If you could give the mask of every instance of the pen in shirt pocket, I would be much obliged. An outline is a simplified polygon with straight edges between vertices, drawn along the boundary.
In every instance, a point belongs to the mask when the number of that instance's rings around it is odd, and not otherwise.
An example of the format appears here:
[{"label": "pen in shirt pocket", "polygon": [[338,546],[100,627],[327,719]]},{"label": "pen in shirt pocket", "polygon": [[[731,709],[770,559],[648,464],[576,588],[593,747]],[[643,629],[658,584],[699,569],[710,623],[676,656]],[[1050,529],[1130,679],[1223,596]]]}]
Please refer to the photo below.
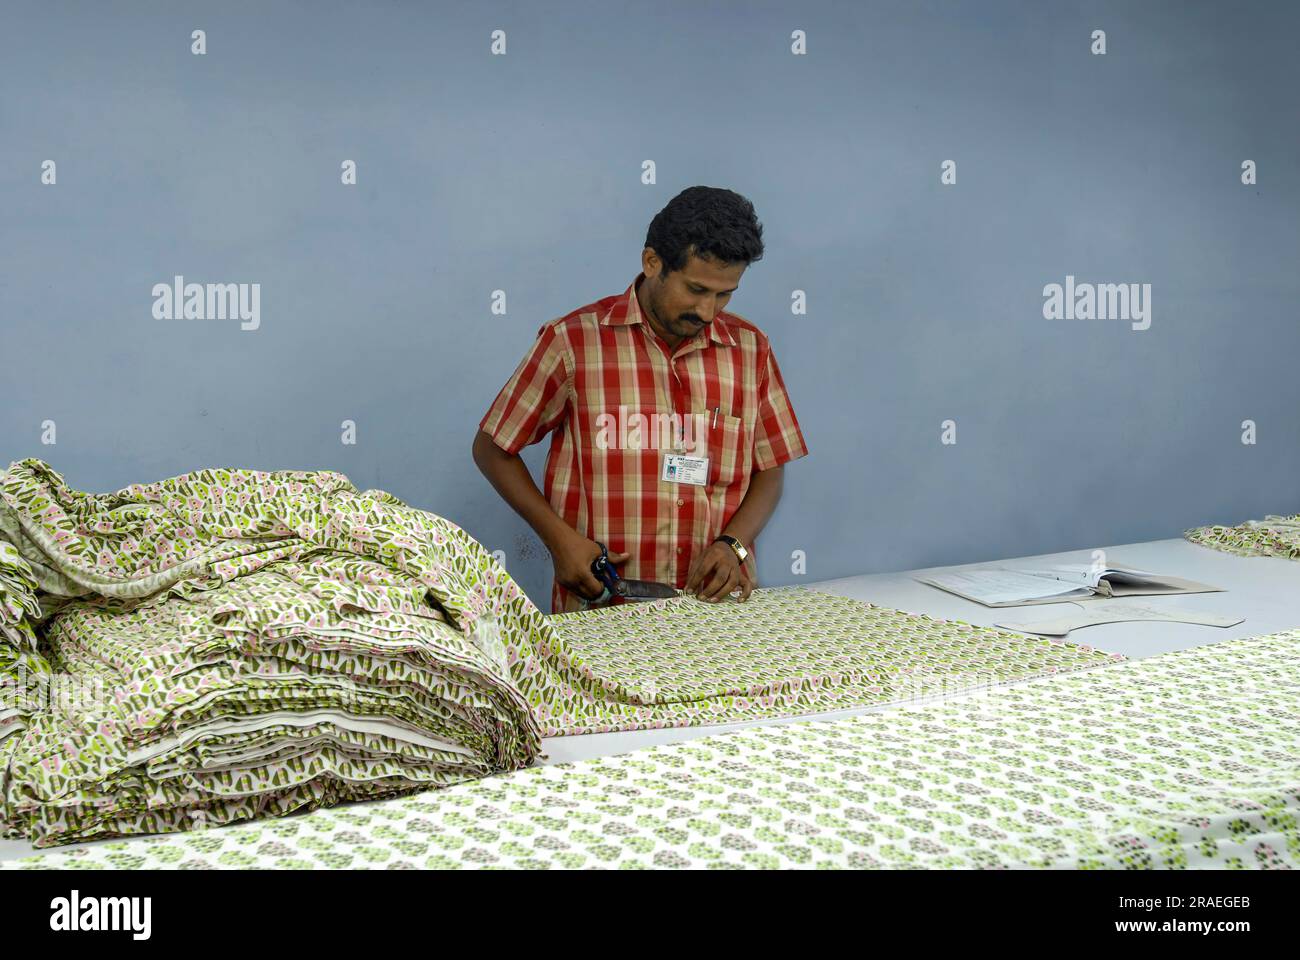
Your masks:
[{"label": "pen in shirt pocket", "polygon": [[716,428],[717,422],[718,413],[720,409],[720,406],[715,406],[713,413],[712,428]]}]

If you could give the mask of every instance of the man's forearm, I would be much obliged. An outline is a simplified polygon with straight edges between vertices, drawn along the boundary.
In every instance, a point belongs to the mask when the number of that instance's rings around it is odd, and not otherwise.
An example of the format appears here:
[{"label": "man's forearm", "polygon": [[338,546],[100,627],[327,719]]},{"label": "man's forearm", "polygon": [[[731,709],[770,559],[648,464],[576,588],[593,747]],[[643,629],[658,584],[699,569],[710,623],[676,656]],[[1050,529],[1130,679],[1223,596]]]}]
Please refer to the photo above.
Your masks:
[{"label": "man's forearm", "polygon": [[783,465],[768,470],[754,472],[744,498],[722,533],[735,537],[752,550],[755,540],[773,513],[781,496],[783,481]]},{"label": "man's forearm", "polygon": [[551,552],[568,536],[576,534],[574,530],[559,517],[536,485],[526,465],[519,456],[502,449],[481,429],[476,435],[473,446],[473,457],[476,464],[498,493],[530,526]]}]

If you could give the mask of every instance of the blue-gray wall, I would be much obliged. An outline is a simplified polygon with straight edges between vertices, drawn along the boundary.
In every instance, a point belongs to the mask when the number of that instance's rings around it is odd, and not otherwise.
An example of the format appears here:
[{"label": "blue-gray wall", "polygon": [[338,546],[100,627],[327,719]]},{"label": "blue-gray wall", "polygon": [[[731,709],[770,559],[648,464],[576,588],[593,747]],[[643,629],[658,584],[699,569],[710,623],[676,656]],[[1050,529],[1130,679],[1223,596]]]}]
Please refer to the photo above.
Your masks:
[{"label": "blue-gray wall", "polygon": [[[1145,2],[565,3],[9,3],[0,9],[0,460],[41,456],[81,489],[108,490],[212,465],[335,469],[456,520],[495,550],[545,610],[550,567],[523,525],[494,494],[468,457],[477,421],[545,321],[629,285],[650,218],[679,190],[694,183],[727,186],[752,198],[766,227],[767,256],[750,268],[730,306],[770,334],[813,455],[788,467],[785,499],[758,547],[763,582],[791,583],[790,551],[807,551],[807,580],[1175,536],[1189,525],[1300,510],[1300,280],[1299,6],[1293,3]],[[154,320],[151,287],[178,274],[194,281],[261,284],[261,329],[247,333],[234,321]],[[1081,282],[1151,283],[1153,322],[1044,320],[1042,288],[1071,274]],[[359,185],[340,185],[340,163],[357,161]],[[791,291],[807,291],[808,315],[791,315]],[[507,31],[507,55],[490,55],[492,30]],[[1107,31],[1107,55],[1089,53],[1092,30]],[[1258,164],[1258,186],[1241,185],[1242,161]],[[206,30],[207,55],[191,54],[191,30]],[[57,185],[40,184],[42,161],[57,161]],[[807,31],[807,55],[791,55],[792,31]],[[341,421],[357,422],[357,445],[340,443]],[[494,289],[507,291],[508,315],[491,314]],[[957,444],[939,443],[944,419],[957,421]],[[957,162],[957,185],[939,183],[944,160]],[[640,183],[645,159],[657,163],[657,184]],[[1258,443],[1240,442],[1245,419],[1257,423]],[[45,420],[56,422],[57,444],[40,443]],[[539,479],[544,444],[526,456]]]}]

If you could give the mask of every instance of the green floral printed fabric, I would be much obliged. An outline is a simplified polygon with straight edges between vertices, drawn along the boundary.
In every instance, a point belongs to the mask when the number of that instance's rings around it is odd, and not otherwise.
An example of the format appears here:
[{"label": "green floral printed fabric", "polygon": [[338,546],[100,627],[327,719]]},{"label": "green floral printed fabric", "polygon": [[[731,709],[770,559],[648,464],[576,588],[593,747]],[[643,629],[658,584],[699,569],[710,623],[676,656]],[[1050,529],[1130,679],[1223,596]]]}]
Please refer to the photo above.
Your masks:
[{"label": "green floral printed fabric", "polygon": [[0,537],[0,642],[17,649],[35,652],[38,642],[31,622],[39,618],[40,610],[36,595],[38,585],[31,567],[12,544]]},{"label": "green floral printed fabric", "polygon": [[1273,556],[1300,561],[1300,515],[1270,515],[1259,521],[1250,521],[1234,526],[1210,525],[1187,530],[1183,535],[1189,541],[1226,552],[1244,556]]},{"label": "green floral printed fabric", "polygon": [[1124,657],[1062,640],[1034,637],[962,622],[936,619],[803,588],[757,589],[746,602],[707,604],[688,596],[552,616],[562,661],[575,667],[584,684],[556,687],[543,662],[523,663],[518,677],[549,736],[786,717],[899,701],[1114,663]]},{"label": "green floral printed fabric", "polygon": [[533,767],[418,795],[222,829],[82,847],[5,863],[7,869],[282,868],[876,868],[1291,869],[1300,863],[1300,630],[1219,643],[1123,664],[844,719],[750,729],[578,763]]},{"label": "green floral printed fabric", "polygon": [[[0,481],[0,535],[6,633],[0,649],[0,764],[0,828],[42,845],[107,836],[180,830],[454,783],[531,763],[546,736],[789,716],[900,700],[1110,664],[1123,657],[1072,644],[910,614],[809,590],[758,590],[747,603],[706,604],[688,597],[552,617],[543,616],[490,554],[456,525],[380,491],[359,492],[341,475],[329,472],[206,470],[98,496],[73,490],[47,464],[29,459],[13,464]],[[82,692],[32,707],[30,688]]]},{"label": "green floral printed fabric", "polygon": [[[542,618],[488,553],[456,526],[377,491],[358,492],[342,475],[328,473],[207,470],[102,496],[73,491],[47,464],[30,460],[13,464],[0,481],[0,528],[23,562],[5,550],[6,619],[38,624],[41,645],[35,654],[9,635],[0,663],[0,703],[22,726],[0,741],[0,827],[40,845],[104,836],[177,830],[453,783],[530,763],[540,750],[540,730],[503,657],[502,631],[528,638],[544,628]],[[26,593],[34,579],[39,586],[34,605]]]},{"label": "green floral printed fabric", "polygon": [[0,742],[24,729],[30,711],[5,693],[15,685],[20,676],[44,677],[50,674],[48,665],[37,651],[38,640],[33,623],[39,619],[40,607],[36,597],[38,586],[33,569],[23,558],[17,549],[0,533]]}]

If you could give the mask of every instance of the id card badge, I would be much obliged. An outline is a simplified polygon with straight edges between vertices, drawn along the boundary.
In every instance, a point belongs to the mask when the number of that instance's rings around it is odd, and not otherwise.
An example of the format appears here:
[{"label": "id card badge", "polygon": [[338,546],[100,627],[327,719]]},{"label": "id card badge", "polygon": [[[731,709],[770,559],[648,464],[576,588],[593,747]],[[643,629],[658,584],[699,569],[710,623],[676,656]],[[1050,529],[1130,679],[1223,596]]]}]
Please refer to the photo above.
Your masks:
[{"label": "id card badge", "polygon": [[700,486],[706,485],[708,476],[709,458],[692,456],[681,454],[665,453],[661,479],[668,482],[683,483]]}]

